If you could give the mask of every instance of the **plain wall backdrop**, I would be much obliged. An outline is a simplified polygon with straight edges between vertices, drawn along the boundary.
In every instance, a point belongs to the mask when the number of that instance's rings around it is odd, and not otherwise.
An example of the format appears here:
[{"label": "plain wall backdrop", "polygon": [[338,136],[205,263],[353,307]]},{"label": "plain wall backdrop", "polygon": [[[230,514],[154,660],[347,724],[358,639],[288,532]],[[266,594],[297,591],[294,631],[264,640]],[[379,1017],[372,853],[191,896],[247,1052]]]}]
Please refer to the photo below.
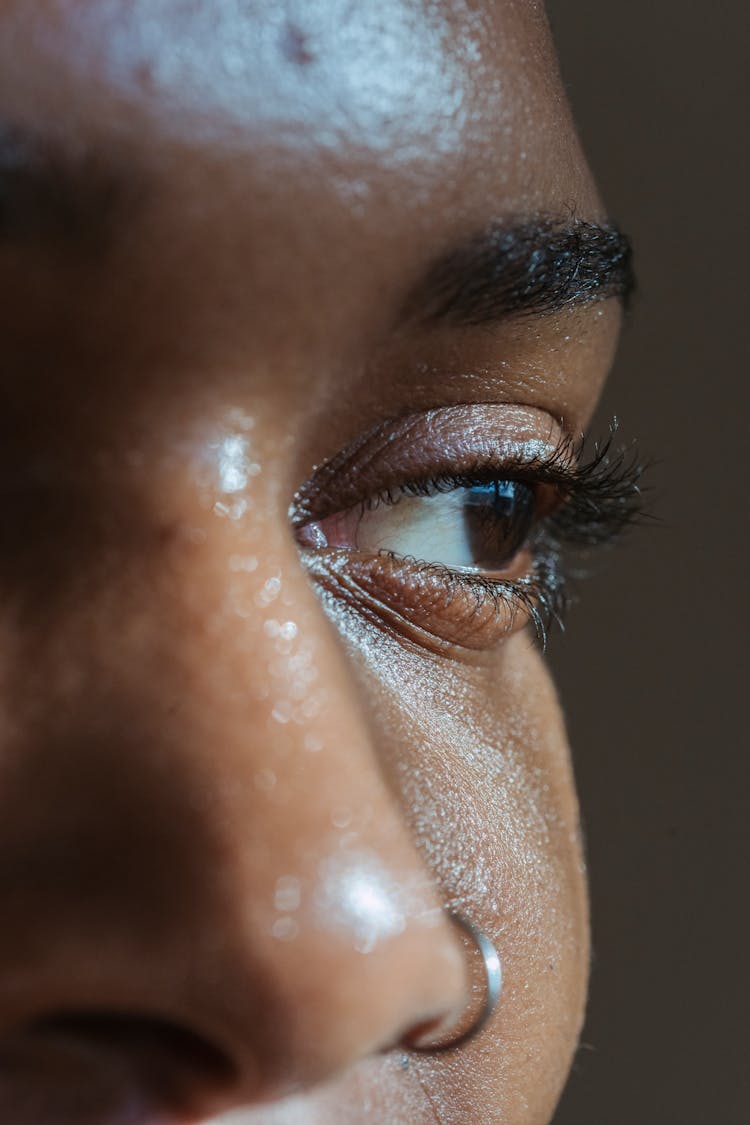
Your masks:
[{"label": "plain wall backdrop", "polygon": [[552,655],[573,741],[590,868],[594,953],[589,1016],[574,1069],[554,1125],[746,1125],[750,1122],[748,888],[750,759],[748,661],[748,477],[749,441],[748,174],[748,5],[730,0],[711,5],[638,0],[616,5],[594,0],[552,0],[548,5],[576,118],[610,212],[634,239],[640,290],[599,418],[599,430],[617,413],[623,438],[638,437],[644,453],[658,462],[648,474],[660,527],[635,533],[583,588],[564,638],[554,638]]}]

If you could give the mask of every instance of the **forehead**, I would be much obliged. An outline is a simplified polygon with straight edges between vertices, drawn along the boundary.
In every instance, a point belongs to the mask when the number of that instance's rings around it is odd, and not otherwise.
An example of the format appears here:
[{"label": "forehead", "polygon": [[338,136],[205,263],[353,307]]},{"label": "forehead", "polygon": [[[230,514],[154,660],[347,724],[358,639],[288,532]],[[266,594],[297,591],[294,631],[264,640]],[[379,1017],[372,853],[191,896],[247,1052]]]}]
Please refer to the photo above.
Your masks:
[{"label": "forehead", "polygon": [[298,0],[80,0],[6,0],[0,6],[0,112],[14,121],[80,142],[138,150],[143,157],[188,149],[236,159],[246,176],[272,179],[291,166],[326,171],[325,183],[341,205],[362,209],[363,197],[399,180],[420,186],[421,198],[407,195],[418,209],[432,196],[449,202],[491,197],[497,209],[554,209],[574,200],[590,212],[594,197],[561,94],[543,11],[533,0]]},{"label": "forehead", "polygon": [[[116,357],[127,355],[121,382],[130,389],[139,363],[148,378],[156,359],[195,372],[194,385],[203,388],[205,369],[245,369],[252,354],[252,377],[269,397],[315,386],[322,396],[341,370],[348,380],[389,335],[395,307],[430,262],[488,224],[536,214],[599,219],[601,208],[568,113],[542,7],[534,0],[41,0],[0,0],[0,134],[27,136],[52,153],[53,191],[69,163],[78,203],[125,199],[108,220],[113,254],[82,273],[73,258],[55,257],[48,288],[41,288],[34,255],[8,259],[17,306],[28,291],[28,313],[9,312],[9,328],[27,348],[39,336],[36,321],[48,306],[55,323],[57,355],[68,354],[80,380],[82,339],[94,373],[106,357],[110,388],[118,388]],[[617,318],[609,316],[594,331],[610,350]],[[572,401],[569,368],[558,361],[565,407]],[[578,371],[574,382],[588,400],[596,379]],[[101,225],[82,218],[100,242]],[[553,379],[545,358],[546,385]]]}]

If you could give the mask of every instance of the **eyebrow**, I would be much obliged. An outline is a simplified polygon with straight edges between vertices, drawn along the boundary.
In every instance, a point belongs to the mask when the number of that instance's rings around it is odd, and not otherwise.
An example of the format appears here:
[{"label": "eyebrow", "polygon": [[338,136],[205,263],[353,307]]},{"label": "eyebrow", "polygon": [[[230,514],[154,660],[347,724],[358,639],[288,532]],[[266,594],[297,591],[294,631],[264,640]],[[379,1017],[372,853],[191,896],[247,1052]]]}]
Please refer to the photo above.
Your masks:
[{"label": "eyebrow", "polygon": [[46,248],[71,249],[83,256],[106,250],[116,229],[120,210],[136,189],[136,178],[124,168],[113,166],[93,149],[82,144],[76,147],[64,146],[46,137],[0,122],[0,242],[4,244],[42,245]]},{"label": "eyebrow", "polygon": [[[440,322],[460,326],[477,326],[524,315],[550,313],[616,296],[627,305],[635,289],[631,242],[614,224],[559,220],[544,216],[491,224],[456,247],[437,257],[401,305],[400,322]],[[0,121],[0,245],[21,244],[68,250],[83,258],[104,255],[126,215],[143,191],[143,181],[125,162],[116,163],[84,144],[74,147]]]},{"label": "eyebrow", "polygon": [[636,287],[631,242],[613,223],[599,224],[578,220],[565,222],[544,216],[510,223],[494,223],[456,248],[437,258],[409,294],[402,307],[400,320],[408,322],[441,322],[461,326],[477,326],[524,315],[546,314],[615,297],[627,306]]}]

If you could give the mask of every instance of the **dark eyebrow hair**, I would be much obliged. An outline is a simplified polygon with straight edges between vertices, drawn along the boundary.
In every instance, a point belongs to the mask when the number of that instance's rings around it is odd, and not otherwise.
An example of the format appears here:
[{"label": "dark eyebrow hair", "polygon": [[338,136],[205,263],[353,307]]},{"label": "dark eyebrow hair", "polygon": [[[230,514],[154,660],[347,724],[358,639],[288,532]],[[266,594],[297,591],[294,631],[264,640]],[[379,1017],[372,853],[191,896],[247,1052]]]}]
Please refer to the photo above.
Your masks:
[{"label": "dark eyebrow hair", "polygon": [[631,241],[613,224],[599,224],[578,220],[568,222],[542,217],[510,223],[495,223],[433,262],[420,282],[410,292],[402,309],[403,321],[439,321],[472,327],[515,316],[549,313],[617,296],[627,305],[635,289]]},{"label": "dark eyebrow hair", "polygon": [[[628,303],[635,287],[630,240],[614,225],[538,216],[492,224],[436,259],[409,293],[398,318],[409,323],[433,320],[472,327],[520,315],[549,313],[615,296]],[[145,180],[121,158],[116,160],[83,143],[62,142],[0,121],[0,245],[22,244],[72,252],[82,259],[102,257],[110,246],[123,219],[144,194]]]},{"label": "dark eyebrow hair", "polygon": [[71,249],[82,256],[104,252],[114,236],[119,208],[137,190],[136,178],[124,168],[114,166],[88,146],[55,143],[52,139],[0,122],[0,244],[43,244],[46,248]]}]

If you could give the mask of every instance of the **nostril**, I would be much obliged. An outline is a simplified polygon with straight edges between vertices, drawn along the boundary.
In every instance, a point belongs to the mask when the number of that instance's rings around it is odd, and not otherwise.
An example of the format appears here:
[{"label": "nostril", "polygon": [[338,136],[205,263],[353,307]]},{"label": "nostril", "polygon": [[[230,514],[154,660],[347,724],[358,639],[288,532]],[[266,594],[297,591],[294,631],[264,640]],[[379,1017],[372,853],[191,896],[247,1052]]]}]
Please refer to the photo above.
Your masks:
[{"label": "nostril", "polygon": [[94,1045],[135,1056],[171,1058],[176,1062],[188,1067],[195,1073],[218,1082],[225,1082],[235,1077],[235,1068],[224,1053],[197,1034],[166,1020],[115,1013],[86,1012],[82,1013],[60,1013],[34,1022],[29,1029],[32,1035],[58,1035],[87,1042]]},{"label": "nostril", "polygon": [[100,1125],[145,1125],[157,1121],[185,1122],[202,1118],[224,1099],[238,1080],[237,1070],[226,1054],[198,1034],[167,1020],[115,1012],[60,1012],[35,1021],[0,1045],[0,1120],[26,1125],[65,1125],[82,1122]]}]

